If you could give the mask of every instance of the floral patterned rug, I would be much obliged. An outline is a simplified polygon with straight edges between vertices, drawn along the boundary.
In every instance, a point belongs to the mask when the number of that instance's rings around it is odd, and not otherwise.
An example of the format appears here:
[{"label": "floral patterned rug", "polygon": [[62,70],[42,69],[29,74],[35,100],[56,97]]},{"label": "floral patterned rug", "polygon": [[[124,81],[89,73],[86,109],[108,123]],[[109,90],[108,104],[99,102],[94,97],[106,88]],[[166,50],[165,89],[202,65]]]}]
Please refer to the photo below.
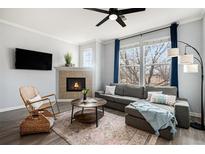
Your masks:
[{"label": "floral patterned rug", "polygon": [[72,124],[70,123],[71,117],[71,111],[67,111],[58,115],[54,125],[52,129],[57,134],[65,140],[68,144],[77,145],[134,145],[148,145],[152,144],[152,145],[156,143],[158,137],[155,135],[132,127],[125,124],[125,118],[126,117],[115,114],[107,112],[105,112],[105,114],[99,121],[99,125],[96,129],[96,127],[95,123],[91,124],[87,124],[78,122],[74,120]]}]

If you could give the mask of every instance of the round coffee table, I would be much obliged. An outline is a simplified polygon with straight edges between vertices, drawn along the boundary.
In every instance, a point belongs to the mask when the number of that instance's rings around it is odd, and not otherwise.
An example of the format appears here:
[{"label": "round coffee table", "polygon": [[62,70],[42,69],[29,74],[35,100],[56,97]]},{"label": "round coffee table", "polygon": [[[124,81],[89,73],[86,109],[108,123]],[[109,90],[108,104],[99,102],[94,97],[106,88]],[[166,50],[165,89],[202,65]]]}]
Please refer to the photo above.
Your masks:
[{"label": "round coffee table", "polygon": [[[103,117],[104,113],[104,106],[107,102],[107,101],[101,98],[87,98],[85,101],[81,99],[78,99],[71,102],[72,107],[71,118],[71,125],[73,120],[74,119],[80,122],[85,123],[96,123],[96,127],[98,127],[98,120]],[[79,107],[83,109],[74,113],[74,107]],[[101,110],[99,109],[100,107],[101,109]]]}]

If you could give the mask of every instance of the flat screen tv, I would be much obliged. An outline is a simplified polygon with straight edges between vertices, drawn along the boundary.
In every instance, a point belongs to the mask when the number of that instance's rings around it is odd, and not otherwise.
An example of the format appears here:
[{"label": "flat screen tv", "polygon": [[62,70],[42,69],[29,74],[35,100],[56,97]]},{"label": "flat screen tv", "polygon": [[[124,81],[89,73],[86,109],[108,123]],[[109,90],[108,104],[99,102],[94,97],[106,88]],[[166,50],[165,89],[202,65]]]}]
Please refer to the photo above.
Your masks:
[{"label": "flat screen tv", "polygon": [[35,51],[28,50],[24,49],[16,48],[15,55],[16,60],[15,63],[15,68],[18,69],[24,69],[41,70],[52,70],[52,54],[48,53],[46,53]]}]

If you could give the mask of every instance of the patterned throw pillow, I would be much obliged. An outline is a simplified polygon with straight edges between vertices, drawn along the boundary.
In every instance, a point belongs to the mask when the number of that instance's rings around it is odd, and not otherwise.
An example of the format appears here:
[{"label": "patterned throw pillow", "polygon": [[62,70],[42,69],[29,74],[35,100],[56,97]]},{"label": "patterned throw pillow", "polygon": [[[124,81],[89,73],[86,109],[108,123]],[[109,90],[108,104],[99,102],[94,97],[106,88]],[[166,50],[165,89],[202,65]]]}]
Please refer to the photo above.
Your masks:
[{"label": "patterned throw pillow", "polygon": [[114,95],[115,93],[115,87],[117,86],[106,86],[105,90],[105,94],[107,94]]},{"label": "patterned throw pillow", "polygon": [[150,102],[155,103],[164,104],[172,106],[176,103],[176,96],[172,95],[158,94],[152,94],[150,100]]},{"label": "patterned throw pillow", "polygon": [[152,94],[162,94],[162,91],[148,91],[147,98],[148,101],[150,101]]}]

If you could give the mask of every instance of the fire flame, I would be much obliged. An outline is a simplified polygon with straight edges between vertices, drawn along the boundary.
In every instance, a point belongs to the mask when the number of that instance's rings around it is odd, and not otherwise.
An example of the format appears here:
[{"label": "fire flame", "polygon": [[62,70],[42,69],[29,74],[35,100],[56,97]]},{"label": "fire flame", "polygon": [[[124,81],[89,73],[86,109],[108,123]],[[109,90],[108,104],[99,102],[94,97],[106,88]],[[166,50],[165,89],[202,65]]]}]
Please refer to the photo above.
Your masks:
[{"label": "fire flame", "polygon": [[75,90],[76,89],[80,87],[78,82],[75,82],[74,85]]}]

